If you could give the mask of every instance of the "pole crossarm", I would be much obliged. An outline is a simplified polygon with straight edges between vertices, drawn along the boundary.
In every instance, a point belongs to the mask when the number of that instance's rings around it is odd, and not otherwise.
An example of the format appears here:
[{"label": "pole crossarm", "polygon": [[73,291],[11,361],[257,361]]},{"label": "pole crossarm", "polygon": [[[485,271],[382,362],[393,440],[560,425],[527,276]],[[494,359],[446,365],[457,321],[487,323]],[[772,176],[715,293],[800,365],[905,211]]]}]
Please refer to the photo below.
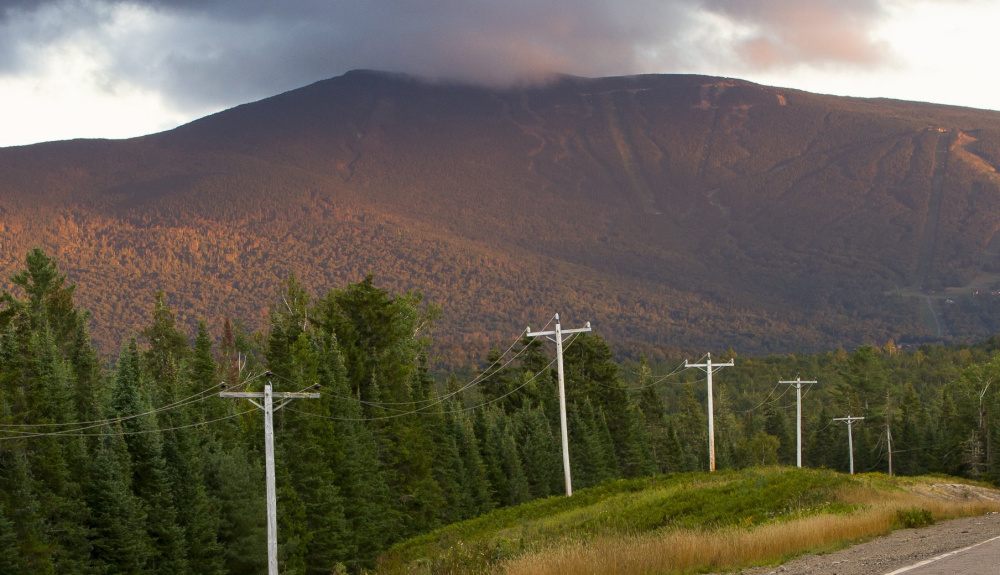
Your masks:
[{"label": "pole crossarm", "polygon": [[852,426],[853,422],[862,420],[866,417],[854,417],[848,416],[843,418],[833,418],[833,421],[843,421],[847,423],[848,429],[850,460],[850,474],[854,475],[853,443]]},{"label": "pole crossarm", "polygon": [[542,337],[555,336],[553,340],[557,349],[557,360],[558,388],[560,403],[560,419],[565,487],[567,496],[572,496],[572,487],[568,443],[568,430],[566,408],[562,340],[563,334],[572,334],[592,331],[589,320],[583,328],[562,330],[558,312],[554,317],[556,323],[555,330],[548,331],[532,332],[529,326],[526,331],[526,337]]},{"label": "pole crossarm", "polygon": [[713,392],[713,374],[722,368],[735,366],[734,360],[730,359],[728,363],[714,363],[711,358],[711,354],[707,353],[705,363],[690,363],[685,359],[684,368],[695,368],[702,369],[707,374],[707,392],[709,435],[709,439],[710,471],[714,472],[716,467],[715,456],[714,421]]},{"label": "pole crossarm", "polygon": [[[584,328],[567,329],[559,331],[563,334],[570,334],[587,332],[591,332],[592,330],[589,322],[587,322]],[[529,337],[550,336],[556,334],[556,331],[531,332],[528,326],[526,336]]]},{"label": "pole crossarm", "polygon": [[802,410],[801,399],[802,399],[801,390],[803,384],[814,384],[819,383],[815,380],[809,381],[803,381],[798,375],[795,381],[779,381],[778,384],[791,384],[795,386],[796,392],[797,417],[796,424],[797,465],[800,469],[802,466],[802,424],[801,426],[802,415],[801,408]]},{"label": "pole crossarm", "polygon": [[[301,398],[316,399],[321,397],[321,394],[312,392],[272,392],[271,396],[275,399],[288,399]],[[220,392],[220,397],[241,398],[264,398],[264,392]]]},{"label": "pole crossarm", "polygon": [[798,378],[796,380],[784,381],[780,381],[777,383],[784,384],[793,384],[798,386],[805,384],[817,384],[819,381],[811,380],[809,381]]},{"label": "pole crossarm", "polygon": [[727,367],[732,367],[735,365],[732,359],[726,363],[718,363],[712,362],[709,355],[708,362],[698,364],[690,363],[685,359],[685,368],[700,368],[707,373],[710,369],[714,373],[720,370],[720,368]]}]

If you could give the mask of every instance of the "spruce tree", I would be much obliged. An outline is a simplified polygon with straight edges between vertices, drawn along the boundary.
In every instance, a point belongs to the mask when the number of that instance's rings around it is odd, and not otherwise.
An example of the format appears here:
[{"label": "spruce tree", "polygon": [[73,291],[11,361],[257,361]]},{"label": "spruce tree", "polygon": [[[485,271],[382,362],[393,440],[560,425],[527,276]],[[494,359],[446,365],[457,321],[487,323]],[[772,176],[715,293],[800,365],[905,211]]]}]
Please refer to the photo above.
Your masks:
[{"label": "spruce tree", "polygon": [[689,383],[684,386],[680,399],[678,410],[674,417],[677,432],[684,450],[684,467],[686,471],[708,470],[708,460],[707,415],[700,402],[696,399],[692,385]]},{"label": "spruce tree", "polygon": [[669,427],[666,410],[662,399],[655,384],[652,379],[652,373],[647,363],[645,356],[640,356],[638,368],[638,380],[637,384],[639,391],[638,407],[641,414],[641,421],[645,427],[645,436],[656,470],[661,473],[679,470],[671,465],[677,458],[671,435],[673,433]]},{"label": "spruce tree", "polygon": [[[282,504],[285,509],[285,528],[291,528],[290,534],[297,533],[302,573],[329,573],[333,565],[349,558],[350,535],[344,509],[344,502],[336,483],[336,475],[332,467],[339,441],[332,421],[318,417],[310,417],[306,414],[322,415],[329,412],[329,396],[322,396],[317,400],[302,401],[293,411],[285,410],[279,413],[278,421],[279,453],[285,471]],[[323,380],[329,385],[329,370],[321,368],[320,340],[312,339],[302,332],[291,347],[291,380],[283,384],[294,390],[306,388]],[[290,562],[286,562],[286,570],[291,568]],[[298,512],[290,512],[298,506]]]},{"label": "spruce tree", "polygon": [[459,455],[460,470],[459,481],[464,496],[459,500],[458,514],[461,519],[467,519],[490,511],[494,506],[491,489],[474,430],[473,421],[466,413],[459,412],[449,417],[451,424],[452,432]]},{"label": "spruce tree", "polygon": [[794,465],[796,461],[796,449],[795,438],[785,410],[775,405],[770,405],[765,411],[766,422],[763,430],[768,434],[778,439],[779,445],[777,452],[778,460],[782,465]]},{"label": "spruce tree", "polygon": [[22,555],[18,545],[17,534],[12,523],[8,517],[4,506],[0,505],[0,573],[9,573],[11,574],[28,572],[28,567],[27,558]]},{"label": "spruce tree", "polygon": [[517,412],[512,419],[516,430],[516,437],[520,456],[530,492],[533,498],[543,498],[560,491],[553,491],[553,486],[559,485],[562,479],[561,460],[559,454],[561,449],[559,440],[553,435],[547,419],[541,408],[526,408]]},{"label": "spruce tree", "polygon": [[155,416],[133,417],[151,411],[151,405],[142,383],[142,374],[136,342],[133,338],[124,347],[118,358],[117,369],[111,391],[109,415],[116,418],[126,418],[120,424],[124,434],[132,475],[131,485],[135,494],[143,501],[147,515],[147,531],[154,544],[147,568],[151,573],[176,574],[188,573],[189,566],[186,555],[187,547],[184,531],[178,523],[174,494],[164,458],[162,439]]},{"label": "spruce tree", "polygon": [[267,541],[266,504],[263,464],[260,457],[255,457],[239,441],[225,445],[215,444],[206,456],[206,484],[209,497],[219,508],[220,521],[218,531],[218,540],[221,546],[225,573],[232,575],[257,575],[267,570],[267,548],[263,543]]},{"label": "spruce tree", "polygon": [[145,527],[147,518],[144,503],[132,493],[127,448],[120,433],[114,433],[101,439],[91,460],[91,472],[92,482],[86,491],[88,507],[91,511],[90,528],[93,535],[92,541],[94,562],[99,573],[136,575],[147,572],[153,553],[154,544]]},{"label": "spruce tree", "polygon": [[3,486],[2,496],[4,507],[11,516],[18,520],[13,524],[17,542],[17,552],[30,567],[29,573],[49,574],[54,572],[52,557],[54,550],[47,532],[49,527],[45,519],[43,509],[39,500],[37,483],[31,472],[28,460],[22,449],[0,451],[0,480]]}]

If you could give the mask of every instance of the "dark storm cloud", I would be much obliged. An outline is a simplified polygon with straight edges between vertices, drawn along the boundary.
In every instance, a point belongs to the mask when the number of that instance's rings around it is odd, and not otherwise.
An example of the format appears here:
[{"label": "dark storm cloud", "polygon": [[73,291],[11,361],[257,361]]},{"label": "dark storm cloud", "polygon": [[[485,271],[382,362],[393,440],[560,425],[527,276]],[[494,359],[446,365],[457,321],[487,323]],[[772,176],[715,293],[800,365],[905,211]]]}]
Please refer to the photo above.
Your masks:
[{"label": "dark storm cloud", "polygon": [[[738,63],[757,69],[832,63],[871,66],[887,57],[886,49],[871,38],[871,30],[884,15],[879,0],[299,0],[157,0],[137,3],[120,0],[0,0],[0,73],[25,68],[42,47],[57,40],[93,34],[104,53],[108,86],[120,82],[160,92],[181,107],[192,108],[233,104],[290,89],[355,68],[370,68],[491,83],[537,79],[554,72],[589,75],[700,69],[709,73]],[[694,44],[690,31],[704,25],[706,13],[739,33],[702,33]],[[134,29],[118,30],[108,23],[123,13],[132,13]]]},{"label": "dark storm cloud", "polygon": [[[156,3],[161,13],[193,21],[188,26],[163,32],[166,36],[147,44],[153,51],[141,48],[119,63],[132,75],[147,73],[148,80],[178,95],[214,99],[238,92],[243,98],[264,95],[357,68],[371,68],[405,72],[434,77],[459,78],[491,83],[501,83],[558,72],[592,75],[634,72],[634,42],[650,41],[674,34],[686,17],[678,5],[658,0],[640,0],[626,9],[605,0],[561,0],[543,3],[533,0],[475,3],[462,0],[440,0],[428,2],[384,0],[376,2],[295,2],[240,4],[219,1],[198,5],[186,2]],[[208,38],[207,22],[218,32]],[[646,17],[635,19],[633,10]]]}]

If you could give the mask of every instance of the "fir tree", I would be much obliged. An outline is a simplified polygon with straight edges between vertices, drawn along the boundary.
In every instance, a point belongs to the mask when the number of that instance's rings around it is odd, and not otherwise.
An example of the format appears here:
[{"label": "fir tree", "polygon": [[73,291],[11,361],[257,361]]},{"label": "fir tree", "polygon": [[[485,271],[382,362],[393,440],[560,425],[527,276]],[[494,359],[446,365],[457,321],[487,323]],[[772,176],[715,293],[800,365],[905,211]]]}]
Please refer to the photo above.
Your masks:
[{"label": "fir tree", "polygon": [[88,506],[91,511],[90,525],[93,535],[93,557],[99,572],[110,574],[137,574],[146,573],[153,553],[153,544],[145,528],[146,516],[142,502],[132,493],[127,450],[121,434],[115,434],[101,440],[93,456],[91,475],[94,480],[86,491]]},{"label": "fir tree", "polygon": [[676,427],[681,443],[684,449],[684,469],[689,471],[702,470],[708,470],[708,461],[707,450],[708,446],[707,429],[707,417],[706,412],[696,398],[691,384],[686,384],[683,389],[677,414],[675,415]]},{"label": "fir tree", "polygon": [[777,457],[779,462],[785,465],[794,465],[796,461],[796,445],[794,436],[785,411],[776,406],[772,405],[766,409],[765,414],[766,422],[763,430],[769,435],[776,438],[779,442],[779,446],[777,450]]},{"label": "fir tree", "polygon": [[154,416],[133,417],[152,411],[148,396],[144,392],[136,342],[133,338],[126,344],[118,358],[118,368],[111,391],[110,416],[125,419],[120,424],[123,429],[132,473],[132,488],[137,496],[143,501],[148,515],[147,528],[154,545],[149,561],[148,570],[155,573],[179,574],[188,572],[185,535],[183,529],[178,525],[174,494],[163,454],[162,436],[156,432],[157,422]]},{"label": "fir tree", "polygon": [[641,415],[641,420],[645,427],[646,442],[657,471],[661,473],[680,470],[676,465],[677,454],[672,451],[676,449],[671,436],[677,434],[669,428],[666,410],[662,399],[652,378],[652,374],[644,354],[640,359],[638,367],[638,382],[639,396],[638,405]]},{"label": "fir tree", "polygon": [[218,540],[222,549],[224,572],[233,575],[256,575],[267,570],[267,548],[262,543],[267,541],[266,506],[263,464],[259,458],[254,457],[237,441],[225,447],[215,446],[206,456],[206,486],[210,500],[218,504],[220,520],[218,532]]},{"label": "fir tree", "polygon": [[562,476],[559,441],[552,433],[548,421],[541,408],[526,408],[517,412],[513,419],[520,456],[532,498],[541,498],[560,491],[553,491],[553,486],[561,484]]},{"label": "fir tree", "polygon": [[0,505],[0,572],[13,574],[18,573],[24,573],[28,572],[28,567],[27,558],[21,554],[18,545],[17,534],[12,523],[7,516],[7,512]]}]

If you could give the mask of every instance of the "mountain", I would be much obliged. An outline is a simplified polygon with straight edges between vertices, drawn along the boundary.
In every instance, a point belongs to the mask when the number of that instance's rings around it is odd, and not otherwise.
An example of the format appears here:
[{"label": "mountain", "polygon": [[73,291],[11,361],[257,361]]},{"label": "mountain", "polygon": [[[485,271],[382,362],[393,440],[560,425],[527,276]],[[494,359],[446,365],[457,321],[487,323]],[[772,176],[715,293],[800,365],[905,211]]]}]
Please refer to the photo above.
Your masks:
[{"label": "mountain", "polygon": [[155,289],[163,289],[184,323],[204,318],[217,330],[227,315],[262,328],[270,302],[280,301],[280,281],[292,272],[317,294],[373,274],[377,284],[395,291],[418,289],[444,310],[434,332],[441,361],[454,366],[511,341],[526,325],[539,326],[558,311],[569,328],[587,321],[625,353],[665,354],[731,348],[741,353],[807,351],[868,343],[974,339],[1000,331],[1000,296],[990,295],[1000,282],[1000,113],[900,101],[823,96],[732,79],[687,75],[655,75],[591,79],[560,77],[544,85],[494,89],[367,71],[358,71],[225,111],[163,133],[123,141],[78,140],[0,149],[0,272],[5,277],[19,269],[29,248],[43,246],[77,285],[77,302],[93,312],[92,332],[108,353],[147,323]]}]

